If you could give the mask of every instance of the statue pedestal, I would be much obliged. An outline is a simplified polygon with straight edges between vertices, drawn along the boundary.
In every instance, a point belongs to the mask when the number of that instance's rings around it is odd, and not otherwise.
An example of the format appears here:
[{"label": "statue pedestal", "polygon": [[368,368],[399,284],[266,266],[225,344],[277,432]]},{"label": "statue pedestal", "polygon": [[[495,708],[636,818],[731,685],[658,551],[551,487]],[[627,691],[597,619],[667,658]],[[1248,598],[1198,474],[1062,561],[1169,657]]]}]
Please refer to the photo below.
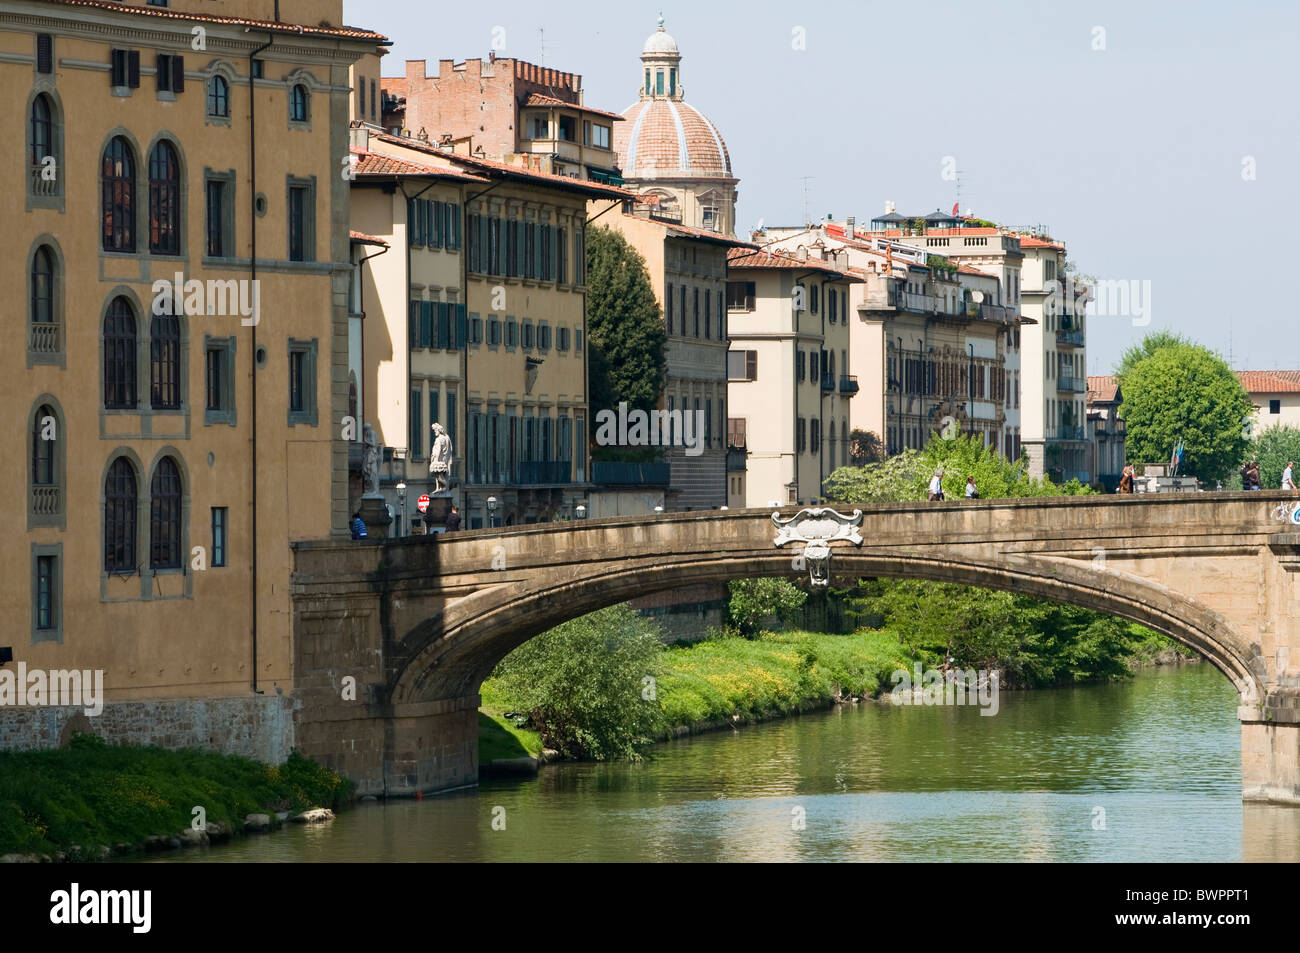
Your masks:
[{"label": "statue pedestal", "polygon": [[380,496],[363,496],[360,503],[358,510],[363,521],[366,525],[369,538],[386,539],[389,534],[389,530],[392,520],[388,515],[386,501]]},{"label": "statue pedestal", "polygon": [[428,507],[423,517],[426,528],[431,532],[437,527],[444,528],[452,503],[452,498],[449,492],[444,491],[445,495],[431,494]]}]

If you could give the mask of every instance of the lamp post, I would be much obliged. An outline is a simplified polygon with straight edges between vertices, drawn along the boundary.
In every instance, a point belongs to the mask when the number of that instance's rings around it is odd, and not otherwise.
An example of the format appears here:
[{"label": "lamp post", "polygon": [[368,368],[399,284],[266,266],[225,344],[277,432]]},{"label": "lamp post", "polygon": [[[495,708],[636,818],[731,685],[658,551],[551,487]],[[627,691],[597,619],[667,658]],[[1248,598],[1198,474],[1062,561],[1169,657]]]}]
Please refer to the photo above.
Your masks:
[{"label": "lamp post", "polygon": [[398,497],[399,506],[398,507],[400,516],[402,521],[399,525],[397,536],[403,536],[406,523],[406,493],[407,487],[404,480],[398,482],[395,487]]},{"label": "lamp post", "polygon": [[497,499],[494,495],[488,497],[487,502],[486,500],[489,516],[489,528],[495,528],[495,513],[498,503]]},{"label": "lamp post", "polygon": [[578,520],[585,519],[587,515],[587,507],[583,504],[579,503],[575,508],[575,515]]},{"label": "lamp post", "polygon": [[657,514],[662,514],[664,511],[664,507],[661,505],[656,505],[654,508],[654,512]]}]

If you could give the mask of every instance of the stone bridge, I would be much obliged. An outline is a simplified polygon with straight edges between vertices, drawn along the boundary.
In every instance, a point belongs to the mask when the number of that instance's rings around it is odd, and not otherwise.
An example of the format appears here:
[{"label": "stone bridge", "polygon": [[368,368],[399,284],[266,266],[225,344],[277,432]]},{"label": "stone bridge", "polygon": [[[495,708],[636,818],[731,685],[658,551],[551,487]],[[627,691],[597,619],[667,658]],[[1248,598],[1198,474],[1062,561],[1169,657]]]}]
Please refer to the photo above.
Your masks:
[{"label": "stone bridge", "polygon": [[[559,623],[633,597],[688,584],[761,576],[797,576],[790,549],[777,549],[771,510],[732,510],[565,522],[387,541],[295,543],[292,584],[297,748],[356,781],[361,794],[404,795],[477,783],[477,689],[499,660],[518,644]],[[1240,694],[1244,798],[1300,804],[1300,532],[1288,518],[1300,501],[1281,492],[1183,494],[879,504],[864,509],[861,547],[834,542],[831,569],[835,584],[870,576],[924,579],[1018,592],[1093,609],[1144,624],[1193,648],[1232,680]]]}]

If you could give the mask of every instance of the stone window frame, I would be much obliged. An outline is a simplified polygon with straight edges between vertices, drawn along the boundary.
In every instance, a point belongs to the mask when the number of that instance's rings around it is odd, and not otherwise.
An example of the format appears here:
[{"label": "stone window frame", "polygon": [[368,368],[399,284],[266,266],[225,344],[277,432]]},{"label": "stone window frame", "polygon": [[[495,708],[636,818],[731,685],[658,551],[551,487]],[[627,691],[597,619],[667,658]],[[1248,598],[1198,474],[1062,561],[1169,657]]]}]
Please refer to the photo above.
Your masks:
[{"label": "stone window frame", "polygon": [[[64,446],[67,442],[66,415],[59,401],[53,394],[43,393],[33,400],[27,418],[27,428],[24,435],[25,448],[24,459],[25,463],[24,480],[26,487],[26,524],[29,531],[38,527],[51,527],[66,531],[68,485],[67,480],[67,452]],[[36,515],[33,505],[34,487],[32,480],[34,464],[31,437],[36,424],[36,414],[43,405],[52,408],[56,429],[54,486],[59,489],[59,503],[57,515],[49,516]]]},{"label": "stone window frame", "polygon": [[[64,565],[62,541],[53,543],[31,542],[30,549],[31,616],[31,645],[47,642],[63,644],[63,620],[64,616],[63,587]],[[38,629],[38,612],[39,592],[38,561],[40,557],[54,557],[55,570],[52,585],[52,611],[55,623],[50,629]]]},{"label": "stone window frame", "polygon": [[317,236],[316,223],[317,177],[313,175],[301,178],[289,174],[286,178],[285,192],[286,232],[286,248],[285,261],[297,261],[291,257],[292,249],[291,193],[294,188],[306,188],[308,193],[307,200],[304,207],[303,240],[304,257],[300,262],[307,263],[316,263],[316,240]]},{"label": "stone window frame", "polygon": [[[144,307],[134,289],[126,285],[118,285],[108,291],[103,300],[97,330],[99,345],[96,400],[99,408],[100,436],[105,439],[123,439],[126,434],[109,432],[106,421],[112,416],[133,416],[140,419],[140,436],[188,436],[191,412],[190,393],[190,325],[182,300],[174,310],[180,328],[180,345],[178,366],[180,407],[172,409],[154,409],[151,403],[152,364],[151,355],[153,307]],[[125,297],[134,311],[136,326],[136,402],[133,408],[105,408],[104,403],[104,325],[110,303],[118,297]],[[154,422],[174,419],[182,424],[181,429],[155,433]]]},{"label": "stone window frame", "polygon": [[[203,212],[202,250],[201,259],[204,265],[226,262],[235,259],[235,217],[237,180],[236,171],[232,169],[220,171],[205,166],[203,176],[203,194],[202,198]],[[223,184],[222,237],[223,247],[228,253],[220,257],[209,255],[207,242],[209,229],[207,195],[208,182],[219,182]]]},{"label": "stone window frame", "polygon": [[290,376],[292,355],[300,353],[305,355],[305,374],[309,382],[305,387],[305,394],[310,405],[299,411],[292,410],[286,394],[286,413],[288,427],[303,425],[314,427],[318,426],[318,403],[317,399],[318,375],[318,338],[298,339],[290,337],[287,344],[286,359],[286,387],[288,387]]},{"label": "stone window frame", "polygon": [[[204,105],[205,125],[232,128],[232,116],[235,110],[234,94],[238,86],[239,77],[232,65],[224,60],[216,59],[209,62],[202,72],[204,79]],[[209,111],[210,93],[210,84],[213,78],[218,76],[225,80],[227,87],[227,116],[214,115]]]},{"label": "stone window frame", "polygon": [[[314,111],[313,102],[316,93],[323,89],[322,85],[310,71],[304,68],[298,68],[286,75],[284,80],[286,91],[286,121],[289,130],[311,131]],[[295,92],[301,86],[305,95],[304,101],[305,119],[293,119],[293,103]]]},{"label": "stone window frame", "polygon": [[[60,244],[54,234],[44,233],[37,236],[30,245],[26,261],[23,306],[23,317],[24,333],[27,339],[27,368],[37,365],[51,365],[66,368],[66,260]],[[58,342],[57,351],[50,353],[33,351],[31,347],[31,298],[33,290],[31,286],[32,271],[37,251],[43,247],[50,249],[54,260],[53,293],[53,314]]]},{"label": "stone window frame", "polygon": [[[26,102],[23,115],[24,129],[24,145],[23,160],[25,180],[26,211],[37,209],[51,209],[63,214],[66,210],[66,191],[63,187],[66,151],[66,140],[65,111],[54,80],[55,74],[36,74]],[[51,134],[56,174],[52,195],[39,195],[33,190],[34,178],[32,170],[27,161],[33,147],[31,113],[36,100],[39,95],[44,95],[51,106]]]},{"label": "stone window frame", "polygon": [[[237,351],[237,337],[233,335],[224,337],[205,334],[203,351],[204,385],[204,426],[223,424],[233,427],[237,425],[237,409],[235,401],[235,363]],[[207,408],[207,356],[210,351],[220,351],[225,353],[226,359],[222,384],[226,398],[227,406],[217,409]]]}]

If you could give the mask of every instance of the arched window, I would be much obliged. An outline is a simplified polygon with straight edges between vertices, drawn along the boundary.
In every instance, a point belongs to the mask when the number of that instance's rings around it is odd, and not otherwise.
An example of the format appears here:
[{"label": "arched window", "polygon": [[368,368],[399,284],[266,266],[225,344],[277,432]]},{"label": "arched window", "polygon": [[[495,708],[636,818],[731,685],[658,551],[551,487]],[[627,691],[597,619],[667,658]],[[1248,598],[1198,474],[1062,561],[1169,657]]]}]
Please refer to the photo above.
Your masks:
[{"label": "arched window", "polygon": [[179,320],[173,315],[157,315],[152,318],[150,333],[151,365],[151,405],[153,409],[179,409],[181,404],[179,375],[180,363],[180,335]]},{"label": "arched window", "polygon": [[157,254],[180,254],[180,170],[175,150],[167,141],[159,141],[150,154],[149,170],[150,252]]},{"label": "arched window", "polygon": [[180,545],[182,496],[180,475],[177,465],[170,457],[163,457],[158,464],[151,482],[150,540],[151,545],[150,564],[152,569],[173,569],[181,567],[181,549]]},{"label": "arched window", "polygon": [[32,483],[36,486],[53,486],[55,482],[55,456],[58,430],[50,426],[55,419],[53,409],[48,405],[43,405],[38,408],[34,418],[32,432]]},{"label": "arched window", "polygon": [[214,75],[209,79],[208,86],[207,111],[209,116],[223,118],[229,118],[229,85],[226,79],[220,75]]},{"label": "arched window", "polygon": [[309,114],[309,94],[306,86],[302,84],[297,84],[292,87],[290,98],[290,120],[297,122],[307,122]]},{"label": "arched window", "polygon": [[104,406],[109,409],[134,409],[137,403],[136,376],[136,324],[133,308],[127,299],[119,296],[111,301],[104,323]]},{"label": "arched window", "polygon": [[135,162],[133,152],[128,142],[123,137],[115,137],[104,151],[101,171],[103,224],[103,249],[107,251],[135,252]]},{"label": "arched window", "polygon": [[58,327],[56,322],[54,294],[55,272],[55,258],[49,246],[40,246],[33,257],[29,280],[30,350],[39,353],[59,353]]},{"label": "arched window", "polygon": [[31,110],[31,147],[30,162],[34,170],[42,166],[45,157],[54,155],[54,133],[53,112],[48,96],[42,92],[33,99]]},{"label": "arched window", "polygon": [[136,568],[136,548],[137,490],[135,470],[127,458],[119,457],[111,466],[105,483],[104,540],[104,568],[106,572],[133,572]]}]

